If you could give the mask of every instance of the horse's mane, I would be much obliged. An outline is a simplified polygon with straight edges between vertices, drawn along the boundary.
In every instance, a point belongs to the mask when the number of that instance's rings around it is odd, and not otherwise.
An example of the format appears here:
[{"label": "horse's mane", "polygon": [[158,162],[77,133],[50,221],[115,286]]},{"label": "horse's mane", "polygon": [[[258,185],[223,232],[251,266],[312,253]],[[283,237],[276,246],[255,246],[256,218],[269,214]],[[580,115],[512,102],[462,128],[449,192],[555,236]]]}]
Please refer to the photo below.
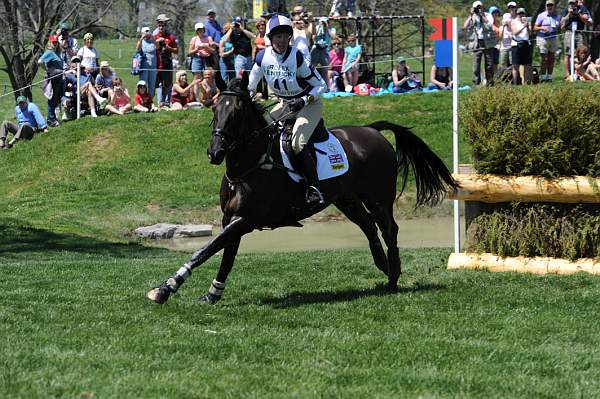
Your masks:
[{"label": "horse's mane", "polygon": [[266,125],[267,123],[263,115],[267,112],[267,109],[261,104],[253,100],[248,90],[242,87],[242,79],[238,77],[230,80],[227,86],[227,90],[236,93],[245,103],[249,104],[256,115],[260,123]]}]

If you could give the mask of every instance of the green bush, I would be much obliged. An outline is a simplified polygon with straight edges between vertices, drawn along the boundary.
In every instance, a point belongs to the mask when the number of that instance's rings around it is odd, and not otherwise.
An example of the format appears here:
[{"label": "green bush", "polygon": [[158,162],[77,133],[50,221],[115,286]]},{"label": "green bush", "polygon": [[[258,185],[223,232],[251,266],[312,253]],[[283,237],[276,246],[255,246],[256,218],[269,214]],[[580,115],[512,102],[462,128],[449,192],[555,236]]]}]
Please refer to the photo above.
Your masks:
[{"label": "green bush", "polygon": [[505,175],[540,175],[548,177],[575,175],[600,176],[600,142],[599,138],[600,124],[600,86],[593,84],[580,85],[564,84],[562,85],[540,85],[516,88],[508,86],[500,86],[478,89],[467,97],[461,110],[461,126],[466,139],[472,148],[474,166],[478,172]]},{"label": "green bush", "polygon": [[522,204],[514,203],[490,213],[480,215],[473,220],[468,229],[467,250],[473,252],[485,252],[505,256],[547,256],[570,259],[585,258],[600,258],[600,209],[596,206],[591,205],[539,204]]}]

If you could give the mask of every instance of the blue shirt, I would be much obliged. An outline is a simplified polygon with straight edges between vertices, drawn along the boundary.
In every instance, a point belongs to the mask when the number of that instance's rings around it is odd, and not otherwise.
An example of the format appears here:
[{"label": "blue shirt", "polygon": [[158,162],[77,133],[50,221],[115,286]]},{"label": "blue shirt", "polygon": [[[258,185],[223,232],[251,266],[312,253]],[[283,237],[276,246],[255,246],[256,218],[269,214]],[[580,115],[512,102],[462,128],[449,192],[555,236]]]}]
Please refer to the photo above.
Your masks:
[{"label": "blue shirt", "polygon": [[205,30],[206,35],[212,37],[213,41],[218,42],[221,40],[222,34],[222,28],[219,23],[215,20],[214,23],[207,18],[204,23],[206,31]]},{"label": "blue shirt", "polygon": [[556,14],[550,16],[546,10],[538,15],[536,20],[535,25],[540,25],[538,26],[549,28],[549,32],[539,31],[537,33],[537,37],[546,38],[555,38],[557,34],[558,30],[560,26],[560,17]]},{"label": "blue shirt", "polygon": [[346,63],[343,68],[345,71],[349,66],[349,65],[355,62],[362,51],[362,47],[358,44],[353,47],[352,46],[348,46],[344,49],[346,56]]},{"label": "blue shirt", "polygon": [[58,72],[62,72],[63,68],[63,61],[59,54],[53,50],[47,49],[40,58],[40,60],[45,66],[47,71],[53,75],[55,71]]},{"label": "blue shirt", "polygon": [[41,130],[46,129],[47,125],[38,107],[34,103],[28,102],[27,107],[23,110],[18,104],[15,108],[15,112],[17,121],[20,126],[27,123],[34,128]]},{"label": "blue shirt", "polygon": [[109,76],[105,77],[100,72],[96,77],[95,83],[100,86],[103,87],[107,88],[111,88],[113,87],[112,80],[115,75],[116,74],[111,73]]}]

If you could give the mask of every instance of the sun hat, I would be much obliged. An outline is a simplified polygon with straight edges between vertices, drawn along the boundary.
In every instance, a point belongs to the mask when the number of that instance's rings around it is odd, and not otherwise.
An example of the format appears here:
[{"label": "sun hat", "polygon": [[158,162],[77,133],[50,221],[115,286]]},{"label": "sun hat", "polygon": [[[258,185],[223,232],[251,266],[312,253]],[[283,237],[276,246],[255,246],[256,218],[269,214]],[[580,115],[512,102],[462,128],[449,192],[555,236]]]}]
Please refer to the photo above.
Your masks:
[{"label": "sun hat", "polygon": [[195,31],[201,29],[205,29],[205,27],[203,23],[201,22],[199,22],[194,25],[194,29]]},{"label": "sun hat", "polygon": [[142,33],[150,33],[151,31],[152,30],[148,27],[143,27],[141,30]]},{"label": "sun hat", "polygon": [[94,38],[93,34],[89,32],[87,33],[83,36],[84,41],[89,39],[93,40]]},{"label": "sun hat", "polygon": [[472,3],[472,8],[483,7],[483,3],[481,1],[477,0]]},{"label": "sun hat", "polygon": [[207,14],[207,16],[211,14],[216,14],[215,10],[213,9],[208,9]]},{"label": "sun hat", "polygon": [[160,14],[156,17],[156,21],[159,22],[166,22],[170,21],[170,18],[167,17],[166,14]]},{"label": "sun hat", "polygon": [[142,80],[141,80],[137,82],[136,87],[143,86],[147,86],[146,81]]},{"label": "sun hat", "polygon": [[522,7],[517,9],[517,14],[522,14],[520,13],[526,14],[526,12],[525,8]]},{"label": "sun hat", "polygon": [[517,7],[517,3],[513,1],[509,1],[511,2],[507,3],[507,8],[514,7],[516,8]]},{"label": "sun hat", "polygon": [[77,63],[81,62],[81,60],[79,56],[77,55],[73,55],[75,56],[72,56],[70,60],[71,62],[75,62]]},{"label": "sun hat", "polygon": [[24,102],[27,102],[28,100],[29,99],[25,96],[22,95],[17,97],[17,104]]},{"label": "sun hat", "polygon": [[100,66],[100,68],[109,68],[110,66],[109,62],[107,61],[101,61]]},{"label": "sun hat", "polygon": [[554,0],[547,0],[545,4],[548,5],[555,5],[555,4]]}]

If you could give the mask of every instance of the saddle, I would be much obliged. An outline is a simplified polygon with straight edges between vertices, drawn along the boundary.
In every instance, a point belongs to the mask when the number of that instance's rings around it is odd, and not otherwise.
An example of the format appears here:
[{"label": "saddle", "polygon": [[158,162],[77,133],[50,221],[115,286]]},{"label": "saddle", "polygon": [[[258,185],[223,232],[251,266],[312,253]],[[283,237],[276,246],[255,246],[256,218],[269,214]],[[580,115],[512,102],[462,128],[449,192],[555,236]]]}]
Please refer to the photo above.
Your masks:
[{"label": "saddle", "polygon": [[[293,150],[291,141],[292,139],[292,130],[296,119],[288,119],[283,122],[283,127],[281,133],[281,140],[284,151],[288,156],[293,167],[293,169],[298,170],[297,161]],[[325,153],[322,151],[315,148],[314,144],[324,142],[328,140],[329,134],[324,124],[323,119],[320,119],[307,144],[306,145],[314,159],[316,159],[316,152]]]}]

